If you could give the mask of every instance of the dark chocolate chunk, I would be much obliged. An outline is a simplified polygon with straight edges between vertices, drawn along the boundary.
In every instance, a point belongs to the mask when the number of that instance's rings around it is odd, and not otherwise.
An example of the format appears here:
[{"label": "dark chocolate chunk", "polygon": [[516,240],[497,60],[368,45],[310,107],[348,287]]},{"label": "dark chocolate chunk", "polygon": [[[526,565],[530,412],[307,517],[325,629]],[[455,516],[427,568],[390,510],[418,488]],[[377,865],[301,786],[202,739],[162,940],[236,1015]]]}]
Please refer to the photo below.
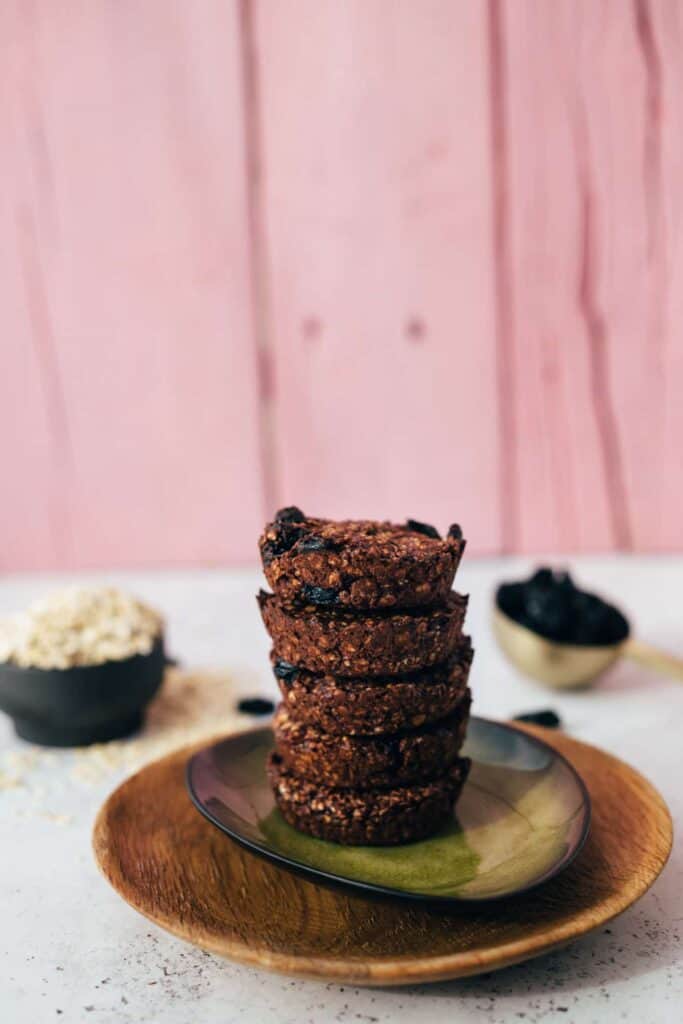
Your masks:
[{"label": "dark chocolate chunk", "polygon": [[304,601],[319,605],[328,605],[336,603],[338,595],[338,590],[334,588],[328,588],[304,584],[301,589],[301,596]]},{"label": "dark chocolate chunk", "polygon": [[283,659],[278,659],[273,666],[274,673],[278,679],[282,679],[287,685],[292,684],[299,674],[298,668],[290,663]]},{"label": "dark chocolate chunk", "polygon": [[406,523],[407,528],[413,532],[419,533],[431,538],[440,539],[440,535],[434,526],[410,519],[408,519]]},{"label": "dark chocolate chunk", "polygon": [[275,518],[276,522],[305,522],[306,517],[302,511],[296,506],[288,506],[277,511]]},{"label": "dark chocolate chunk", "polygon": [[462,540],[463,536],[462,529],[458,523],[451,525],[448,530],[448,537],[457,540]]},{"label": "dark chocolate chunk", "polygon": [[276,522],[272,531],[274,535],[263,544],[262,553],[264,564],[267,565],[275,558],[290,550],[300,538],[302,534],[302,529],[288,520]]},{"label": "dark chocolate chunk", "polygon": [[240,700],[237,705],[238,712],[259,716],[271,714],[274,710],[274,702],[265,698],[255,697],[253,698],[245,698]]},{"label": "dark chocolate chunk", "polygon": [[308,534],[301,539],[297,545],[297,551],[302,552],[308,552],[325,550],[326,551],[333,551],[338,549],[338,545],[332,539],[323,537],[315,534]]}]

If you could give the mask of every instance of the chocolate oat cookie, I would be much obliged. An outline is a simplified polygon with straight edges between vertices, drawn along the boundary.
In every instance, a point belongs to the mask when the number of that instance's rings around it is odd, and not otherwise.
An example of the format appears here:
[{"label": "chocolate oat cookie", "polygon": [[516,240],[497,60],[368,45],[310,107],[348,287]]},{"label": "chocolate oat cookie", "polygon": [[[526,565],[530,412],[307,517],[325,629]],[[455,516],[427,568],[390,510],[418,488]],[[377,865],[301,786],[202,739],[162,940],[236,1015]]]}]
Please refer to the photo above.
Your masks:
[{"label": "chocolate oat cookie", "polygon": [[275,649],[271,653],[273,668],[283,698],[290,711],[298,720],[318,727],[330,733],[354,735],[374,735],[397,732],[433,722],[450,715],[465,692],[473,653],[469,638],[464,636],[455,651],[444,663],[404,676],[392,677],[344,678],[324,673],[315,673],[297,667],[279,657]]},{"label": "chocolate oat cookie", "polygon": [[276,747],[286,767],[294,774],[328,786],[340,788],[369,789],[391,788],[425,780],[441,774],[456,758],[464,742],[471,700],[470,692],[466,691],[451,716],[436,723],[396,735],[374,737],[341,735],[322,731],[317,727],[294,719],[283,702],[276,711],[273,722]]},{"label": "chocolate oat cookie", "polygon": [[258,600],[265,625],[281,657],[292,664],[313,670],[347,676],[401,675],[446,661],[454,651],[460,641],[468,597],[452,592],[438,608],[397,612],[376,612],[363,615],[311,605],[298,607],[286,604],[272,594],[261,591]]},{"label": "chocolate oat cookie", "polygon": [[437,832],[448,820],[466,779],[469,768],[469,759],[460,758],[445,773],[429,782],[374,792],[332,788],[294,776],[284,766],[279,754],[272,752],[268,764],[268,775],[280,811],[288,823],[298,830],[318,838],[349,845],[393,845],[422,839]]},{"label": "chocolate oat cookie", "polygon": [[412,520],[403,525],[363,520],[336,521],[306,517],[298,508],[292,507],[278,511],[274,521],[268,524],[259,541],[265,575],[275,594],[285,602],[296,602],[360,610],[421,607],[443,601],[448,595],[465,546],[459,525],[451,526],[446,537],[442,539],[434,527]]}]

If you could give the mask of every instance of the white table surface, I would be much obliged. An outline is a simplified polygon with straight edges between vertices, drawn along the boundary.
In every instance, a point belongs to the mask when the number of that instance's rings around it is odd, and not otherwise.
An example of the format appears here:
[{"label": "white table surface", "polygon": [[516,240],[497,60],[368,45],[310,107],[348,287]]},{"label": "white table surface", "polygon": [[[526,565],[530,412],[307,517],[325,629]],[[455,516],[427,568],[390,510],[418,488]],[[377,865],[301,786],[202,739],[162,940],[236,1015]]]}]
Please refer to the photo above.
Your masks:
[{"label": "white table surface", "polygon": [[[195,1022],[350,1022],[513,1022],[639,1022],[680,1022],[683,1011],[683,857],[679,845],[652,891],[611,925],[559,952],[491,975],[446,984],[379,990],[301,981],[232,964],[182,943],[146,921],[122,901],[97,872],[90,850],[90,829],[100,803],[126,773],[119,764],[89,786],[73,777],[73,754],[59,752],[17,786],[0,790],[0,1020],[9,1024],[39,1024],[44,1021],[191,1024]],[[487,618],[494,583],[528,569],[527,560],[468,560],[459,572],[458,586],[472,595],[468,623],[477,651],[471,679],[477,713],[500,718],[550,705],[559,711],[567,731],[632,763],[660,788],[678,826],[682,821],[683,686],[623,663],[592,692],[558,696],[518,677],[494,647]],[[234,725],[233,705],[238,692],[275,696],[267,659],[268,646],[254,602],[259,573],[248,571],[121,573],[70,577],[69,581],[107,580],[132,591],[161,608],[168,617],[169,648],[187,665],[227,667],[234,682],[226,695],[226,726]],[[682,600],[683,558],[594,557],[571,560],[579,580],[617,599],[632,617],[642,638],[683,655]],[[0,578],[0,615],[17,609],[66,578],[29,576]],[[9,722],[0,715],[0,767],[24,758],[29,746],[15,739]]]}]

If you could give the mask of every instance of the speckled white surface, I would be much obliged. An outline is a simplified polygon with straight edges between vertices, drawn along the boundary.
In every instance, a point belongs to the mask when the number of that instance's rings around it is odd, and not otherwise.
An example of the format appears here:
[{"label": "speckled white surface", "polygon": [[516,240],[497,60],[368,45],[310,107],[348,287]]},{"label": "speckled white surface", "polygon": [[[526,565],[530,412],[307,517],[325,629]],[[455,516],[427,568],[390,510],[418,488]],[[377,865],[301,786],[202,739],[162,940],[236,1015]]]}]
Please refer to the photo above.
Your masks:
[{"label": "speckled white surface", "polygon": [[[0,1020],[9,1024],[40,1024],[45,1021],[188,1024],[195,1022],[278,1024],[317,1022],[471,1022],[497,1024],[561,1021],[567,1024],[680,1022],[683,1002],[683,857],[676,846],[666,870],[649,894],[608,927],[558,953],[492,975],[435,986],[372,990],[299,981],[234,965],[178,942],[127,907],[99,876],[90,852],[90,828],[101,801],[123,776],[120,767],[88,786],[73,777],[73,755],[58,752],[23,786],[0,791]],[[488,606],[495,581],[526,569],[529,562],[469,561],[459,573],[459,587],[472,593],[468,623],[477,651],[472,677],[477,712],[499,718],[549,705],[558,709],[570,734],[605,748],[634,764],[662,790],[678,826],[683,819],[682,779],[683,687],[623,663],[592,692],[558,697],[515,675],[493,646],[488,625]],[[247,572],[112,574],[97,576],[130,589],[160,607],[168,615],[170,647],[185,663],[228,667],[234,680],[234,692],[226,693],[226,722],[238,693],[275,694],[267,663],[267,646],[253,597],[260,575]],[[683,558],[586,558],[573,560],[579,580],[619,600],[632,616],[641,637],[683,655],[681,588]],[[20,607],[63,579],[33,576],[0,580],[0,614]],[[0,723],[0,758],[30,749],[15,739],[4,717]]]}]

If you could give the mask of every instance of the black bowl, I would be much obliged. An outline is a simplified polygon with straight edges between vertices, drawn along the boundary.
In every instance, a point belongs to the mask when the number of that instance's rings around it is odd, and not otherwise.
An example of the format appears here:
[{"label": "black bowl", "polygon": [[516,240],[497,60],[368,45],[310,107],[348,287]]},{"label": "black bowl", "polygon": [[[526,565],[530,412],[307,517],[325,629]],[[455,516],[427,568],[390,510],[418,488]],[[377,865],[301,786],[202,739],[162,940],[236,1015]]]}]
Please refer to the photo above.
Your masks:
[{"label": "black bowl", "polygon": [[100,665],[59,669],[24,668],[7,663],[0,663],[0,708],[13,719],[16,733],[23,739],[42,745],[68,747],[107,741],[128,735],[140,728],[146,706],[158,690],[162,682],[166,660],[163,640],[160,636],[149,654],[133,656],[124,660],[106,662]]}]

